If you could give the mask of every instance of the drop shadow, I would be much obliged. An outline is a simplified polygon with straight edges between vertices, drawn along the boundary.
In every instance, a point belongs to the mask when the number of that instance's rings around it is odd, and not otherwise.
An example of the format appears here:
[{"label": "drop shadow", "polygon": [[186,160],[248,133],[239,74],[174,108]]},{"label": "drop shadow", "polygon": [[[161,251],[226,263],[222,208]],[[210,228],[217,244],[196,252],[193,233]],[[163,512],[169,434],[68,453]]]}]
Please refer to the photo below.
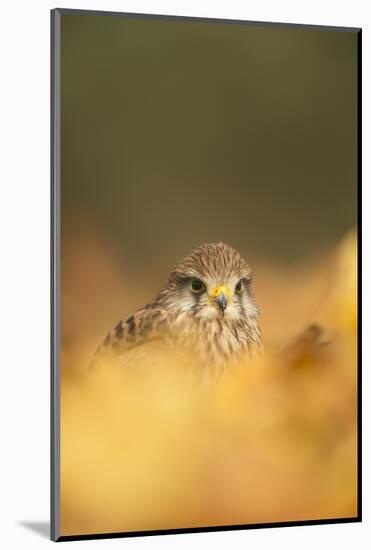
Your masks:
[{"label": "drop shadow", "polygon": [[36,533],[41,537],[49,539],[50,537],[50,523],[47,521],[19,521],[18,523],[19,525]]}]

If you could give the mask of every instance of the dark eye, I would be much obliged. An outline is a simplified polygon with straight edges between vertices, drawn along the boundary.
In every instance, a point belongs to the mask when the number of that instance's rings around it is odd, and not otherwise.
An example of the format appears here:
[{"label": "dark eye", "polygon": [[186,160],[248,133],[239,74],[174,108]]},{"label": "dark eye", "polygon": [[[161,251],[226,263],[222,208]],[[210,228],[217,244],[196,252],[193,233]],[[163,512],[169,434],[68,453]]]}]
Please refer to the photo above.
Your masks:
[{"label": "dark eye", "polygon": [[191,280],[190,285],[191,290],[195,293],[200,293],[206,290],[204,283],[199,279],[195,278]]},{"label": "dark eye", "polygon": [[243,285],[242,278],[237,284],[235,288],[236,295],[237,294],[241,294],[243,287]]}]

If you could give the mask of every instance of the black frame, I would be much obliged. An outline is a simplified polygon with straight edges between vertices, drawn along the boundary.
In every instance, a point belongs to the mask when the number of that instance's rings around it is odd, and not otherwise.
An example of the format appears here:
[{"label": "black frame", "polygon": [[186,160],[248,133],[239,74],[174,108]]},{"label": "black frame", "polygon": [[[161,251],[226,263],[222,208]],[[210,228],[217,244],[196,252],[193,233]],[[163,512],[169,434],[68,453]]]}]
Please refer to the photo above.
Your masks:
[{"label": "black frame", "polygon": [[[263,22],[227,19],[205,18],[180,16],[56,8],[51,11],[51,229],[51,382],[50,390],[51,400],[51,424],[50,428],[51,450],[51,476],[50,539],[57,542],[64,541],[99,539],[159,535],[255,529],[263,528],[331,524],[362,522],[362,312],[360,306],[362,295],[362,260],[361,256],[362,246],[362,28]],[[358,310],[357,385],[357,515],[353,517],[331,519],[294,521],[185,528],[60,536],[60,509],[59,505],[60,495],[60,366],[59,362],[60,342],[59,332],[60,326],[60,176],[61,169],[60,136],[61,125],[60,114],[60,72],[61,18],[62,14],[112,16],[116,17],[173,20],[234,24],[261,27],[275,27],[279,26],[310,29],[352,32],[357,33],[357,217],[357,229],[358,235],[357,254],[358,283],[357,288]]]}]

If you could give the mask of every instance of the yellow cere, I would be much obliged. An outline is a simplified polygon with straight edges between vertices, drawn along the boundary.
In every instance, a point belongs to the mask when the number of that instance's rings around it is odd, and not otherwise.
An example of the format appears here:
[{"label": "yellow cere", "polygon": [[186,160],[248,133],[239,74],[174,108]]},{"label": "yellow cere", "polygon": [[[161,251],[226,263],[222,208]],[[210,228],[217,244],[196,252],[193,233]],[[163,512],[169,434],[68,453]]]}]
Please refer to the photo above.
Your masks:
[{"label": "yellow cere", "polygon": [[229,287],[225,285],[221,285],[217,287],[212,291],[211,296],[214,298],[218,297],[221,293],[224,293],[228,300],[230,297],[231,293]]}]

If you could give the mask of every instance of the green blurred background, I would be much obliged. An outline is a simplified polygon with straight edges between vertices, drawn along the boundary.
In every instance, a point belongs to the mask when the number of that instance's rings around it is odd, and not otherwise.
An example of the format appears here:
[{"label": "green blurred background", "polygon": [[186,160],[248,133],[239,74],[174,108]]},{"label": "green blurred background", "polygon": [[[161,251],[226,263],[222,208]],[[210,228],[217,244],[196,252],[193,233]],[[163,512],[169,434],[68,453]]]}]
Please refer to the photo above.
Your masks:
[{"label": "green blurred background", "polygon": [[109,15],[63,14],[62,24],[62,245],[66,246],[82,232],[105,243],[115,258],[123,258],[137,268],[155,263],[158,258],[166,260],[165,274],[173,262],[204,242],[221,240],[240,250],[246,257],[286,263],[298,261],[332,247],[356,222],[356,102],[357,38],[355,32],[348,32],[177,20],[114,17]]}]

